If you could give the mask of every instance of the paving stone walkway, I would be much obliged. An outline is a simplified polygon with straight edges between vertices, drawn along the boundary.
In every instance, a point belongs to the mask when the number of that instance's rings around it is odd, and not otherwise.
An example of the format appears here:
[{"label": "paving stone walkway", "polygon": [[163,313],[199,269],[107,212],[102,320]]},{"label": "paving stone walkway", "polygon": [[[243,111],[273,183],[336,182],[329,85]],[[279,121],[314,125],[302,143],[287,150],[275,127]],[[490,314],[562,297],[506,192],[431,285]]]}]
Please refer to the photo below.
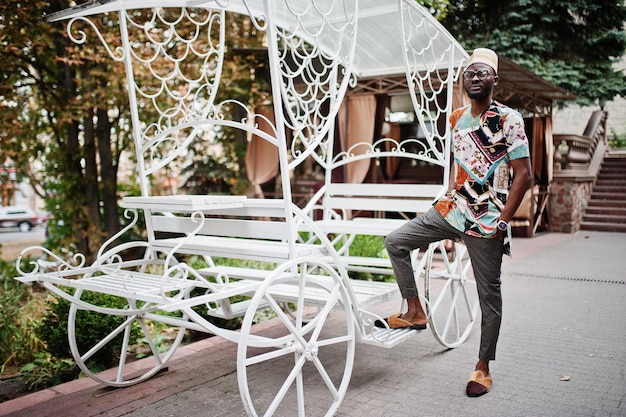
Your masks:
[{"label": "paving stone walkway", "polygon": [[[514,239],[513,258],[506,258],[503,269],[504,316],[497,360],[491,365],[494,382],[492,392],[480,398],[468,398],[464,393],[465,385],[476,359],[479,340],[478,325],[474,328],[468,342],[456,349],[448,350],[439,345],[428,330],[390,350],[357,343],[355,363],[348,391],[336,415],[356,417],[443,416],[598,416],[609,417],[626,416],[626,233],[579,232],[575,234],[542,234],[530,239]],[[139,385],[122,389],[107,389],[88,379],[76,381],[0,404],[0,416],[30,417],[111,416],[139,417],[194,416],[245,416],[237,382],[236,367],[237,346],[218,338],[211,338],[180,348],[167,371]],[[282,364],[276,363],[253,376],[269,386],[273,384]],[[394,313],[400,304],[398,300],[381,306],[381,313]],[[307,416],[323,415],[323,409],[307,408]],[[261,324],[262,330],[272,333],[272,321]],[[295,409],[283,411],[285,417],[297,416]]]}]

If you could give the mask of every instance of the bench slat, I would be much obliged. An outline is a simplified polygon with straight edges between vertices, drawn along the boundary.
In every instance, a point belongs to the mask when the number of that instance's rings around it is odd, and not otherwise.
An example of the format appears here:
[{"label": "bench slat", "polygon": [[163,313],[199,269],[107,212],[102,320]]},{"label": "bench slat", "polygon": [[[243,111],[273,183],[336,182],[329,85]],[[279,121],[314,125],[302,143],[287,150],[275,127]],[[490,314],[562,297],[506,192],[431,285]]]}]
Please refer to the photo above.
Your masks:
[{"label": "bench slat", "polygon": [[241,208],[246,200],[246,196],[217,195],[174,195],[172,196],[135,196],[125,197],[122,201],[121,206],[127,208],[145,209],[148,208],[155,210],[187,212],[210,210],[217,206],[232,208]]},{"label": "bench slat", "polygon": [[373,197],[368,198],[364,197],[336,197],[328,196],[324,198],[323,205],[328,208],[339,209],[370,211],[403,212],[410,213],[421,213],[425,212],[432,206],[433,198],[425,199],[404,199],[382,198]]},{"label": "bench slat", "polygon": [[[254,239],[266,239],[282,241],[286,238],[288,232],[286,223],[283,221],[270,221],[242,219],[228,219],[206,218],[203,226],[197,233],[201,235],[208,235],[226,237],[233,236]],[[192,221],[189,217],[179,217],[152,215],[153,228],[157,232],[186,233],[187,234],[191,233],[199,226],[201,219],[196,222]]]},{"label": "bench slat", "polygon": [[383,184],[363,183],[359,184],[343,183],[331,183],[325,185],[324,194],[320,204],[326,208],[341,210],[380,211],[413,214],[422,213],[427,211],[432,205],[433,201],[445,193],[448,188],[442,184]]},{"label": "bench slat", "polygon": [[326,195],[366,196],[373,197],[393,197],[422,198],[436,198],[440,193],[445,192],[444,185],[440,184],[421,184],[375,183],[363,183],[359,184],[347,183],[332,183],[326,185]]},{"label": "bench slat", "polygon": [[[180,249],[180,253],[216,256],[220,257],[257,260],[262,261],[283,261],[290,259],[289,255],[289,246],[286,242],[282,242],[248,239],[241,239],[201,235],[188,238],[177,238],[159,239],[152,243],[152,247],[158,251],[168,252],[186,239],[183,245]],[[293,257],[312,256],[320,256],[324,254],[325,250],[322,246],[318,245],[304,244],[295,245],[296,252]]]},{"label": "bench slat", "polygon": [[[359,234],[367,235],[385,236],[408,221],[404,219],[385,219],[363,218],[357,218],[350,220],[320,220],[313,223],[324,233]],[[310,231],[307,225],[302,225],[301,230]]]}]

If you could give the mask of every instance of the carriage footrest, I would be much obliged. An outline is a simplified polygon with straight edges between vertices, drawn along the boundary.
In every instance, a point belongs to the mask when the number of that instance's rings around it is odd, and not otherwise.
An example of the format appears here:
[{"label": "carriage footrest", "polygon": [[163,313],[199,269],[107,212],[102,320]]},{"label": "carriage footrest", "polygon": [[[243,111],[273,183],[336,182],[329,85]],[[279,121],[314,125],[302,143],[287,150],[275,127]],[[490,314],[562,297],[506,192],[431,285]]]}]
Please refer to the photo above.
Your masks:
[{"label": "carriage footrest", "polygon": [[388,330],[382,328],[374,327],[371,331],[364,336],[363,341],[366,344],[374,345],[379,347],[390,348],[394,347],[421,332],[421,330],[395,329]]}]

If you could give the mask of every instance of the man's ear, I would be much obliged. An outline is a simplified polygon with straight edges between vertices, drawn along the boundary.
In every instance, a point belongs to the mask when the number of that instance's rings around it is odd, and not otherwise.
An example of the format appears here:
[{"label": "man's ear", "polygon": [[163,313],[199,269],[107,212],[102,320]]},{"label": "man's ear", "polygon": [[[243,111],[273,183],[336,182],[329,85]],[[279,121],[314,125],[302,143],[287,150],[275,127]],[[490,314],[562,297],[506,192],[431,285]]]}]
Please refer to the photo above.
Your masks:
[{"label": "man's ear", "polygon": [[498,75],[494,75],[493,80],[494,80],[493,85],[495,86],[497,85],[499,80],[499,76]]}]

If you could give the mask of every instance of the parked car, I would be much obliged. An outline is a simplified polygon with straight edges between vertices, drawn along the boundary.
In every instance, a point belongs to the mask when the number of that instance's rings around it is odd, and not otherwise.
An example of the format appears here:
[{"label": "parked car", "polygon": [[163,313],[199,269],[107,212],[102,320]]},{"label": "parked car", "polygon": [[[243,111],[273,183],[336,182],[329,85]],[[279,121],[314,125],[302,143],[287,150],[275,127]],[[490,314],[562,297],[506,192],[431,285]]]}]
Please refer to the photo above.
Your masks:
[{"label": "parked car", "polygon": [[29,231],[34,227],[41,225],[41,218],[32,210],[30,208],[14,206],[7,206],[5,207],[0,207],[0,228],[19,228],[20,231],[25,232]]}]

